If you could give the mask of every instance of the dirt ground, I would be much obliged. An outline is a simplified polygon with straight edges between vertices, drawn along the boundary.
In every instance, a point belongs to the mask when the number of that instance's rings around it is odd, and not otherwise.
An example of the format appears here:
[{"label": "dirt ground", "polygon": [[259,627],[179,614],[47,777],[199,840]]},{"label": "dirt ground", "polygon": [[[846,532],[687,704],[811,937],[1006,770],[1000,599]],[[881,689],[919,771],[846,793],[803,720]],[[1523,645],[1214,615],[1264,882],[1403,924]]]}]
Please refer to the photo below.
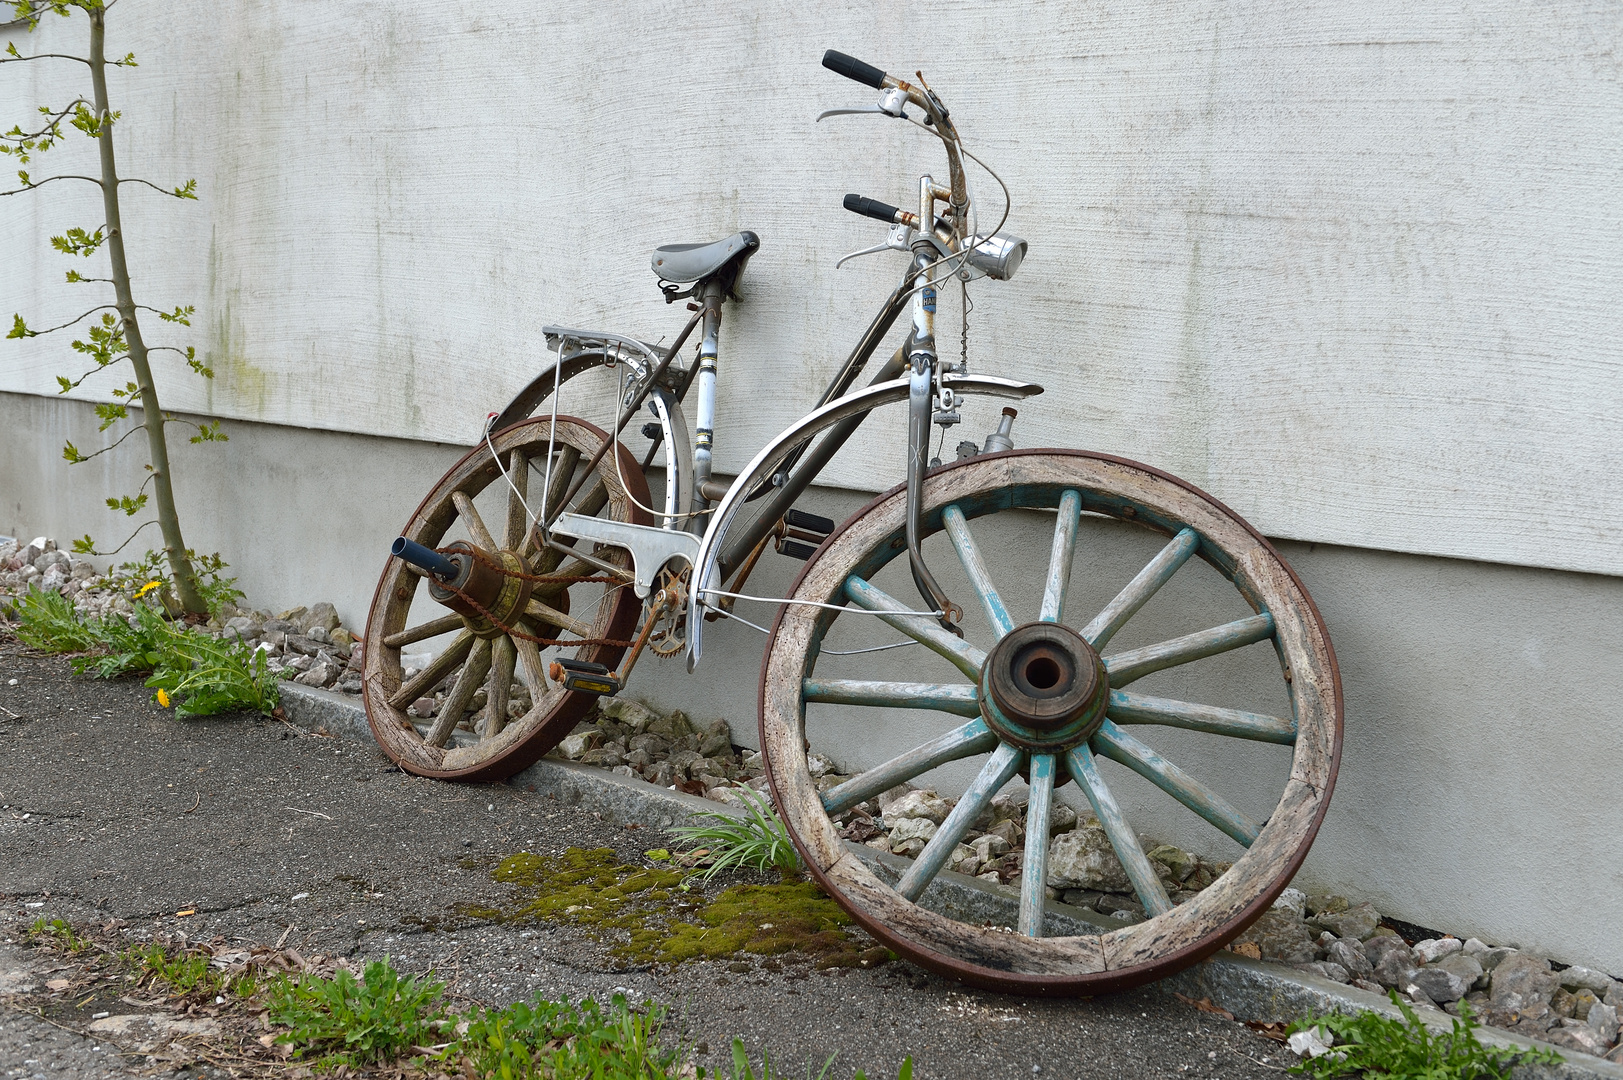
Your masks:
[{"label": "dirt ground", "polygon": [[493,880],[489,869],[506,854],[608,846],[629,861],[668,841],[504,785],[453,785],[404,775],[371,746],[308,735],[278,721],[242,715],[183,722],[155,705],[139,680],[99,681],[72,677],[67,662],[0,639],[0,970],[0,1028],[0,1078],[120,1076],[152,1070],[139,1056],[121,1056],[116,1041],[80,1034],[89,1018],[44,988],[50,958],[20,947],[22,928],[42,914],[129,939],[184,932],[191,941],[294,946],[305,954],[392,959],[403,971],[434,971],[460,997],[500,1006],[536,993],[658,1001],[672,1010],[666,1034],[696,1048],[696,1063],[713,1069],[725,1063],[733,1036],[792,1075],[815,1074],[837,1053],[830,1077],[893,1078],[905,1054],[925,1078],[1263,1077],[1295,1060],[1277,1043],[1153,990],[1084,1000],[1042,1001],[1003,997],[954,984],[904,963],[820,971],[790,954],[774,964],[755,958],[627,967],[575,926],[459,918],[457,905],[499,909],[512,904],[512,887]]}]

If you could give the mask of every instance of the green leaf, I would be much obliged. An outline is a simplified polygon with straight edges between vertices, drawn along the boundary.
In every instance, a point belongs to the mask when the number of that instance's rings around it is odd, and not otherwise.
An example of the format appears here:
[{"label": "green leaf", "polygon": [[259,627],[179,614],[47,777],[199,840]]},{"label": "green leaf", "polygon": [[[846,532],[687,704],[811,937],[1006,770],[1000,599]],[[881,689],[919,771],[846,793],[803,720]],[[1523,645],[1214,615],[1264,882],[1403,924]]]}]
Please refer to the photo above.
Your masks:
[{"label": "green leaf", "polygon": [[178,198],[195,200],[197,197],[195,193],[196,185],[196,179],[189,179],[184,185],[175,188],[172,193]]},{"label": "green leaf", "polygon": [[58,393],[66,393],[72,390],[75,384],[65,377],[61,376],[55,376],[60,388]]},{"label": "green leaf", "polygon": [[158,312],[160,319],[169,322],[190,326],[189,316],[195,313],[195,307],[190,305],[183,307],[177,305],[173,313]]},{"label": "green leaf", "polygon": [[96,414],[103,420],[98,429],[103,432],[118,421],[126,418],[128,414],[126,406],[110,403],[99,403],[94,407]]},{"label": "green leaf", "polygon": [[85,280],[78,271],[70,269],[66,273],[66,283],[77,283]]},{"label": "green leaf", "polygon": [[20,314],[15,314],[13,327],[7,335],[7,339],[14,339],[38,336],[36,332],[29,330]]},{"label": "green leaf", "polygon": [[218,419],[207,424],[198,426],[198,434],[190,438],[190,442],[194,444],[205,442],[220,442],[229,441],[228,437],[220,429]]},{"label": "green leaf", "polygon": [[67,254],[87,257],[95,253],[105,241],[103,231],[99,228],[92,234],[79,227],[69,228],[65,236],[51,236],[51,244],[57,250]]},{"label": "green leaf", "polygon": [[122,511],[128,516],[132,516],[140,511],[147,503],[148,495],[144,491],[133,498],[126,496],[114,498],[110,497],[105,500],[109,508]]},{"label": "green leaf", "polygon": [[69,463],[78,463],[89,459],[80,452],[71,441],[65,443],[63,452],[63,456]]},{"label": "green leaf", "polygon": [[645,857],[653,861],[667,861],[672,857],[668,849],[653,849],[644,852]]},{"label": "green leaf", "polygon": [[74,553],[83,554],[95,554],[95,547],[91,535],[87,534],[81,538],[75,539],[72,543],[72,549]]}]

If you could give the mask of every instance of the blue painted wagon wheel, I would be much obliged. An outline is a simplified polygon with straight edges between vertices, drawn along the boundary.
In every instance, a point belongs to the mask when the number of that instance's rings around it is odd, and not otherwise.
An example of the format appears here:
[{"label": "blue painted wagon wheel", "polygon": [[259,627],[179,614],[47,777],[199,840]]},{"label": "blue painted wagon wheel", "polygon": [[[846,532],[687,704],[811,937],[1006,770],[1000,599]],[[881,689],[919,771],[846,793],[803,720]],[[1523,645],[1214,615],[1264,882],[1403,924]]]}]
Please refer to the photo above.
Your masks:
[{"label": "blue painted wagon wheel", "polygon": [[[806,565],[789,595],[843,609],[785,604],[773,628],[761,680],[761,738],[776,803],[812,875],[873,935],[922,966],[989,988],[1023,993],[1088,994],[1136,985],[1194,963],[1234,938],[1276,900],[1304,859],[1328,805],[1339,761],[1342,708],[1339,678],[1326,630],[1302,584],[1267,541],[1225,506],[1182,481],[1133,462],[1079,451],[1035,450],[979,456],[933,472],[925,483],[925,531],[938,575],[957,554],[956,595],[973,614],[960,638],[921,614],[906,568],[903,489],[883,494],[843,525]],[[1074,778],[1081,813],[1093,813],[1148,918],[1134,925],[1093,925],[1070,916],[1049,894],[1056,788]],[[989,906],[966,902],[989,887],[960,876],[958,891],[938,887],[961,838],[1021,774],[1029,784],[1016,926],[989,925]],[[834,818],[892,788],[957,768],[958,800],[910,863],[841,838]],[[1235,862],[1203,891],[1172,898],[1134,826],[1140,813],[1152,827],[1176,827],[1200,844],[1230,845]],[[1152,673],[1173,683],[1236,664],[1249,665],[1250,682],[1221,684],[1225,698],[1242,684],[1263,698],[1261,711],[1124,689]],[[822,791],[808,768],[808,746],[856,775]],[[1111,647],[1149,630],[1153,639],[1135,648]],[[915,646],[874,651],[873,642]]]}]

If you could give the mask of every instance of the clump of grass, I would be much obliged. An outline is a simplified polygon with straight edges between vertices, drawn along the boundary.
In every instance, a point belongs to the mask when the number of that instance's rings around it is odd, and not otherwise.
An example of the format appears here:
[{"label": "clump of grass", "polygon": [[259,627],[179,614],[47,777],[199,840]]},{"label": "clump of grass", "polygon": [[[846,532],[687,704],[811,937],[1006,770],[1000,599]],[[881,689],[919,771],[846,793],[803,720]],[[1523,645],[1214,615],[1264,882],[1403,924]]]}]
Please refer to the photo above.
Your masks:
[{"label": "clump of grass", "polygon": [[800,881],[768,885],[736,885],[709,899],[697,890],[684,891],[685,879],[681,871],[621,865],[612,849],[569,849],[558,857],[524,853],[506,857],[493,871],[494,880],[520,887],[527,895],[509,910],[463,908],[464,915],[510,921],[534,919],[577,926],[598,940],[613,940],[610,953],[629,962],[675,964],[694,959],[714,959],[741,954],[770,955],[799,952],[810,956],[817,967],[871,966],[893,958],[889,950],[866,943],[850,934],[851,918],[813,883]]},{"label": "clump of grass", "polygon": [[212,956],[207,951],[170,950],[157,941],[128,948],[121,957],[139,981],[149,980],[178,995],[202,994],[212,996],[230,995],[243,999],[253,997],[260,985],[251,974],[243,973],[232,976],[212,965]]},{"label": "clump of grass", "polygon": [[314,1055],[313,1064],[323,1069],[346,1065],[353,1067],[397,1060],[434,1042],[447,1017],[440,1003],[443,984],[400,975],[386,959],[367,963],[359,979],[343,968],[330,978],[306,974],[298,978],[278,977],[267,986],[269,1020],[288,1029],[276,1039],[291,1046],[296,1056]]},{"label": "clump of grass", "polygon": [[56,592],[41,590],[31,585],[17,606],[16,615],[19,624],[15,632],[21,643],[37,650],[49,652],[84,652],[100,649],[102,642],[95,623],[80,622],[70,601]]},{"label": "clump of grass", "polygon": [[658,1080],[679,1075],[679,1053],[661,1046],[658,1039],[664,1010],[654,1005],[642,1013],[631,1008],[623,995],[616,994],[606,1008],[589,997],[579,1002],[551,1001],[538,994],[530,1001],[498,1010],[478,1010],[467,1017],[467,1031],[442,1054],[442,1061],[463,1061],[462,1074],[482,1080],[548,1080],[578,1077],[599,1080]]},{"label": "clump of grass", "polygon": [[1512,1068],[1520,1064],[1559,1064],[1563,1059],[1552,1050],[1514,1050],[1486,1047],[1475,1036],[1476,1023],[1467,1004],[1461,1003],[1461,1016],[1453,1021],[1451,1033],[1433,1034],[1395,990],[1388,994],[1402,1014],[1402,1020],[1370,1012],[1353,1015],[1333,1014],[1296,1020],[1288,1029],[1290,1034],[1319,1027],[1334,1036],[1335,1049],[1318,1057],[1305,1059],[1290,1070],[1322,1080],[1348,1076],[1411,1078],[1415,1080],[1485,1080],[1509,1075]]},{"label": "clump of grass", "polygon": [[49,919],[42,916],[37,918],[27,932],[27,937],[32,943],[45,944],[70,954],[78,954],[91,946],[89,939],[77,933],[68,921],[59,918]]},{"label": "clump of grass", "polygon": [[748,788],[733,789],[746,807],[746,816],[742,819],[716,812],[700,812],[696,817],[709,820],[702,824],[677,827],[670,831],[678,840],[695,846],[689,854],[705,853],[710,862],[709,867],[698,875],[701,880],[708,880],[725,869],[742,868],[764,871],[775,868],[784,876],[799,876],[800,861],[784,824],[764,797]]},{"label": "clump of grass", "polygon": [[155,699],[164,707],[174,706],[179,716],[209,715],[229,710],[252,709],[268,714],[279,703],[279,677],[270,672],[266,655],[236,640],[216,639],[171,621],[145,601],[136,601],[128,618],[115,614],[95,619],[80,619],[66,597],[31,587],[19,606],[17,636],[25,644],[42,651],[92,654],[73,659],[74,672],[106,679],[150,671],[146,685],[156,690]]}]

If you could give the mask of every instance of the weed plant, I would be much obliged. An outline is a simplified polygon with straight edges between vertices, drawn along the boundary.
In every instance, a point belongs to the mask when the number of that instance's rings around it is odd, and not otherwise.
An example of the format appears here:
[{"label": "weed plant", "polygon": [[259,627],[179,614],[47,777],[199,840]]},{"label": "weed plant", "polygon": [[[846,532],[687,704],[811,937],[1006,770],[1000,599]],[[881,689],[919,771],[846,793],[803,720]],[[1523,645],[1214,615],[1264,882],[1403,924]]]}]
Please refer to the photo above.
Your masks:
[{"label": "weed plant", "polygon": [[203,952],[170,951],[157,942],[127,948],[120,956],[139,981],[150,980],[177,995],[201,994],[215,996],[229,995],[242,999],[252,998],[260,986],[251,975],[243,974],[233,977],[211,966],[211,955]]},{"label": "weed plant", "polygon": [[354,1067],[398,1060],[435,1043],[447,1017],[440,1001],[444,984],[411,977],[402,977],[386,959],[367,963],[360,979],[342,968],[331,978],[308,975],[297,978],[279,977],[268,985],[268,1016],[273,1023],[289,1029],[276,1040],[291,1045],[296,1056],[313,1055],[313,1065],[326,1070],[341,1065]]},{"label": "weed plant", "polygon": [[537,994],[529,1003],[519,1003],[500,1010],[479,1010],[469,1016],[466,1033],[443,1052],[444,1061],[464,1061],[463,1072],[483,1080],[532,1080],[580,1077],[595,1080],[639,1080],[677,1076],[679,1054],[658,1044],[663,1011],[656,1005],[641,1013],[631,1009],[623,995],[616,994],[606,1008],[589,998],[577,1003],[550,1001]]},{"label": "weed plant", "polygon": [[46,652],[91,654],[73,659],[74,673],[106,678],[149,672],[146,685],[156,690],[159,704],[175,707],[179,716],[208,715],[230,710],[253,709],[268,714],[279,701],[278,676],[270,672],[266,655],[236,640],[216,639],[170,620],[143,600],[136,601],[128,618],[115,613],[98,619],[80,619],[67,597],[32,587],[19,605],[17,636],[26,645]]},{"label": "weed plant", "polygon": [[1453,1020],[1451,1033],[1433,1034],[1395,990],[1388,994],[1402,1014],[1402,1020],[1370,1012],[1353,1015],[1331,1014],[1295,1021],[1288,1030],[1292,1034],[1317,1027],[1327,1030],[1335,1038],[1334,1050],[1291,1067],[1291,1071],[1321,1080],[1350,1076],[1390,1078],[1394,1080],[1487,1080],[1509,1076],[1513,1067],[1520,1064],[1559,1064],[1563,1059],[1551,1049],[1518,1051],[1484,1046],[1475,1035],[1476,1023],[1467,1004],[1461,1002],[1461,1016]]},{"label": "weed plant", "polygon": [[799,875],[801,863],[783,823],[764,796],[747,788],[734,789],[745,806],[747,815],[741,819],[716,812],[700,812],[696,817],[709,820],[702,824],[672,828],[669,832],[682,842],[706,849],[711,862],[708,868],[697,875],[700,881],[707,881],[722,871],[736,867],[763,871],[775,868],[786,877]]},{"label": "weed plant", "polygon": [[27,931],[27,938],[32,942],[49,944],[69,954],[80,953],[90,946],[89,940],[78,934],[66,920],[38,917]]}]

